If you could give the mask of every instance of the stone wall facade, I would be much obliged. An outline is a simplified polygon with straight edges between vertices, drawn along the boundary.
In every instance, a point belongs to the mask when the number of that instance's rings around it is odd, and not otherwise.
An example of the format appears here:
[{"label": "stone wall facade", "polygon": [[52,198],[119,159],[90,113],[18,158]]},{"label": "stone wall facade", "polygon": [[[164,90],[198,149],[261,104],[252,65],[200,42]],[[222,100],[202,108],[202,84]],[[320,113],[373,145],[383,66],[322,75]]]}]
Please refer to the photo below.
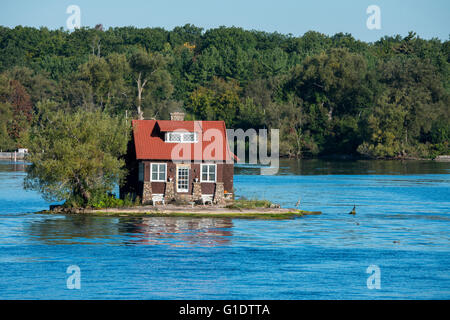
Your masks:
[{"label": "stone wall facade", "polygon": [[151,182],[148,181],[144,181],[143,185],[142,200],[142,204],[147,204],[151,203],[152,199],[152,187]]},{"label": "stone wall facade", "polygon": [[214,203],[217,204],[221,205],[225,204],[224,189],[224,183],[222,182],[216,182],[216,186],[214,196]]},{"label": "stone wall facade", "polygon": [[[158,160],[143,160],[142,163],[144,169],[143,176],[139,178],[137,169],[133,171],[135,179],[130,181],[134,188],[130,188],[121,190],[121,196],[127,192],[132,192],[141,198],[142,204],[152,204],[152,194],[163,194],[166,203],[170,203],[174,200],[201,202],[202,195],[213,195],[214,203],[221,205],[231,201],[234,193],[233,184],[233,164],[221,163],[216,163],[216,182],[200,182],[201,178],[201,163],[193,163],[190,165],[188,186],[188,190],[184,192],[178,192],[176,183],[178,163],[170,161]],[[165,163],[167,164],[165,181],[150,181],[151,163]],[[144,181],[138,181],[143,178]]]},{"label": "stone wall facade", "polygon": [[164,197],[166,202],[169,202],[175,199],[175,190],[174,181],[170,181],[165,183],[165,190]]},{"label": "stone wall facade", "polygon": [[201,201],[202,192],[201,187],[201,183],[199,182],[194,182],[193,185],[193,191],[192,200],[196,202],[199,201]]}]

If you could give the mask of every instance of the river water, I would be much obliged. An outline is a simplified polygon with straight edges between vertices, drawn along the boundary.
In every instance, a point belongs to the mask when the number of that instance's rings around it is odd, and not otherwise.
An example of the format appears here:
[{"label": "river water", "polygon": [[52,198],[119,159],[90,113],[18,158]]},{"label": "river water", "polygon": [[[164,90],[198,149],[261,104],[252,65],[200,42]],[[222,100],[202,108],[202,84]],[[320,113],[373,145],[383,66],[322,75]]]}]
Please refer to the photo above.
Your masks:
[{"label": "river water", "polygon": [[[323,211],[323,215],[273,221],[237,219],[90,217],[32,214],[49,206],[36,192],[23,191],[24,165],[0,161],[0,299],[385,299],[450,299],[450,163],[423,161],[363,161],[281,160],[279,174],[272,176],[260,176],[258,167],[244,166],[235,169],[235,191],[238,196],[268,199],[292,208],[300,198],[302,209]],[[68,289],[68,266],[79,266],[80,289]],[[355,204],[356,216],[348,215]]]}]

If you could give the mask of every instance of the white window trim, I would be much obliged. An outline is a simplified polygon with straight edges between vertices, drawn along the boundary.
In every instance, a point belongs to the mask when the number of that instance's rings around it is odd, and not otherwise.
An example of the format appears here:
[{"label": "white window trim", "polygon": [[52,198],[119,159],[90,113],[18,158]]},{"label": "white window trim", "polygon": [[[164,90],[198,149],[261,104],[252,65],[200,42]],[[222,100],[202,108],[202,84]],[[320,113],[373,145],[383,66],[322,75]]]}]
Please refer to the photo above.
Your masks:
[{"label": "white window trim", "polygon": [[[167,178],[167,163],[150,163],[150,181],[153,182],[166,182]],[[165,167],[165,173],[164,180],[158,180],[160,179],[154,180],[153,181],[152,174],[152,168],[154,164],[157,165],[164,165]],[[158,172],[158,179],[159,177],[159,170]]]},{"label": "white window trim", "polygon": [[[165,135],[165,142],[168,143],[197,143],[198,141],[198,133],[196,132],[189,132],[181,131],[179,132],[176,131],[172,132],[166,132]],[[169,140],[169,134],[175,134],[180,134],[181,138],[180,137],[180,141],[175,141]],[[185,134],[194,134],[194,139],[193,141],[189,140],[185,141],[184,138]]]},{"label": "white window trim", "polygon": [[[189,192],[190,174],[190,168],[187,166],[178,166],[176,170],[177,170],[176,180],[177,192],[182,193],[184,193]],[[181,169],[187,169],[187,189],[183,189],[179,188],[179,170]]]},{"label": "white window trim", "polygon": [[[202,163],[200,169],[200,182],[209,183],[216,183],[217,181],[217,164],[213,163]],[[206,166],[211,166],[209,165],[214,165],[214,181],[210,181],[209,178],[209,170],[208,168],[207,174],[208,180],[203,180],[203,167]]]}]

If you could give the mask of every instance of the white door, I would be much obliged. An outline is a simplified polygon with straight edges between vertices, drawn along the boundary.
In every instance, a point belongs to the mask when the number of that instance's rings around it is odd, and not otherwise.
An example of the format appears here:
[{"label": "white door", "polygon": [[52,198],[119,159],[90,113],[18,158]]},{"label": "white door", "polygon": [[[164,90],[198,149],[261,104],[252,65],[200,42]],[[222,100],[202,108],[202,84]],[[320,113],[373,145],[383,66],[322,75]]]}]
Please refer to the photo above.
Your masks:
[{"label": "white door", "polygon": [[189,167],[183,167],[181,166],[177,168],[177,192],[188,192],[189,190]]}]

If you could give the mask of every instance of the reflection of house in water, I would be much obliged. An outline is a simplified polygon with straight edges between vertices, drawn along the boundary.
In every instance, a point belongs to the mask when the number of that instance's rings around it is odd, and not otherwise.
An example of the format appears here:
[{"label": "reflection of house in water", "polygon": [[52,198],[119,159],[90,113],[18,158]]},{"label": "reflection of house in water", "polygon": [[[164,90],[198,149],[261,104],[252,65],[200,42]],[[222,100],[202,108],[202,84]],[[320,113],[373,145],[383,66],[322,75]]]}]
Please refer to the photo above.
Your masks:
[{"label": "reflection of house in water", "polygon": [[120,232],[128,233],[130,238],[130,243],[161,244],[166,244],[176,246],[193,245],[212,246],[225,244],[229,243],[232,235],[231,229],[233,225],[232,220],[228,218],[186,218],[164,217],[146,217],[135,219],[120,219]]},{"label": "reflection of house in water", "polygon": [[187,246],[191,245],[208,246],[214,246],[227,244],[231,241],[233,222],[228,218],[196,218],[162,217],[104,217],[73,215],[60,216],[56,215],[45,219],[36,220],[30,224],[28,233],[40,241],[49,244],[91,244],[95,243],[124,244],[161,244],[175,246]]}]

